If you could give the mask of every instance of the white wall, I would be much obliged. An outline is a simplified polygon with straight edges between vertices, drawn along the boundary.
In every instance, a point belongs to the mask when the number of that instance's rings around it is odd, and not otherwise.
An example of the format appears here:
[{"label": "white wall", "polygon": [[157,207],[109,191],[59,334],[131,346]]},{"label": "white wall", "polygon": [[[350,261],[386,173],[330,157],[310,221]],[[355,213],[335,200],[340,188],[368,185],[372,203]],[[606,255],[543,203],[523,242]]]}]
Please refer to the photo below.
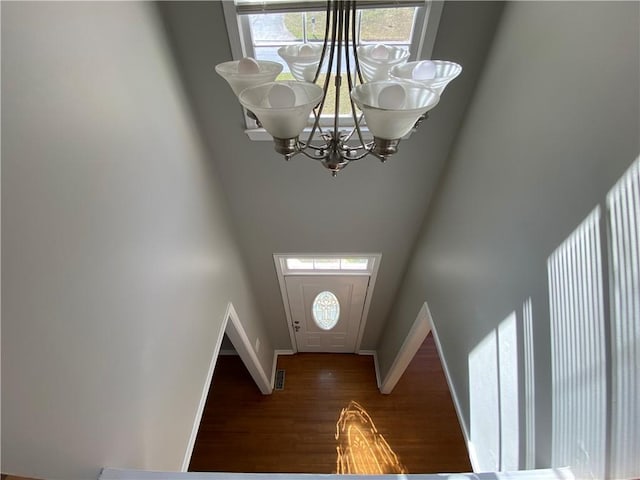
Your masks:
[{"label": "white wall", "polygon": [[259,335],[264,370],[270,372],[273,353],[262,329],[227,220],[215,173],[196,133],[176,75],[154,3],[112,2],[2,2],[2,472],[40,478],[95,479],[102,465],[174,471],[180,468],[227,303],[232,301],[253,345]]},{"label": "white wall", "polygon": [[[547,259],[595,207],[604,203],[607,192],[640,153],[639,3],[589,2],[508,2],[483,76],[449,162],[440,193],[430,211],[380,345],[380,351],[395,352],[424,301],[428,301],[466,424],[472,438],[485,432],[474,432],[470,421],[472,408],[487,399],[485,392],[469,387],[478,383],[470,376],[469,362],[481,346],[497,332],[502,321],[516,314],[519,338],[522,343],[522,320],[531,305],[535,367],[535,452],[537,468],[552,464],[552,409],[551,339]],[[523,396],[518,401],[498,406],[504,413],[517,409],[523,426]],[[523,371],[523,353],[519,353],[518,376],[522,393],[527,372]],[[500,461],[500,447],[515,439],[498,437],[495,464]],[[520,427],[519,450],[523,454],[526,431]],[[494,412],[493,425],[499,428],[500,420]],[[583,438],[574,438],[570,440],[579,445]],[[500,379],[502,373],[496,370],[493,377]],[[388,365],[381,363],[383,377]]]}]

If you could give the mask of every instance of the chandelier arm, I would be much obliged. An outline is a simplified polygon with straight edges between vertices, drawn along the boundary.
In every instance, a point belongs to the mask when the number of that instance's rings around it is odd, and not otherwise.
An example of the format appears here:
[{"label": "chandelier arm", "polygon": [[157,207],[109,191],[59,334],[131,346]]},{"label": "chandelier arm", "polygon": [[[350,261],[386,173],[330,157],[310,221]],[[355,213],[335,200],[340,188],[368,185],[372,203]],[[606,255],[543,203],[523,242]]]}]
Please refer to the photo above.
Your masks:
[{"label": "chandelier arm", "polygon": [[[358,122],[350,93],[353,88],[351,61],[348,52],[348,48],[345,57],[347,79],[352,116],[354,120],[354,126]],[[349,41],[353,42],[354,38],[349,38],[349,25],[355,23],[355,18],[353,18],[353,10],[349,7],[356,2],[347,1],[345,10],[349,12],[346,18],[344,26],[345,36],[345,44],[349,46]],[[343,143],[348,142],[355,132],[355,127],[342,139]]]},{"label": "chandelier arm", "polygon": [[316,83],[318,79],[321,72],[325,57],[328,41],[330,26],[331,2],[327,1],[326,8],[325,28],[323,44],[319,63],[315,73],[314,78],[312,83]]},{"label": "chandelier arm", "polygon": [[360,144],[365,150],[369,151],[370,147],[372,147],[374,142],[367,144],[364,140],[360,126],[360,123],[364,115],[362,114],[358,119],[355,111],[356,107],[354,101],[350,98],[351,107],[354,121],[355,123],[354,127],[350,133],[345,140],[346,141],[353,135],[354,131],[357,132],[358,140]]},{"label": "chandelier arm", "polygon": [[355,40],[349,36],[349,26],[353,19],[352,17],[353,13],[350,8],[350,5],[355,2],[350,1],[346,1],[344,8],[346,14],[344,23],[343,28],[344,26],[345,52],[345,63],[346,69],[347,79],[349,90],[349,98],[352,87],[351,73],[351,63],[348,48],[349,43]]},{"label": "chandelier arm", "polygon": [[[310,142],[316,131],[318,131],[321,135],[322,133],[322,129],[320,125],[321,113],[322,109],[321,111],[322,104],[317,106],[316,107],[316,108],[312,110],[312,111],[314,115],[314,123],[313,123],[311,132],[308,138],[307,137],[307,142]],[[324,103],[324,98],[323,101]]]},{"label": "chandelier arm", "polygon": [[[310,159],[318,161],[322,161],[326,159],[329,155],[321,153],[317,155],[313,155],[311,154],[306,150],[301,150],[298,152],[302,154],[305,156]],[[328,150],[324,150],[325,153]]]},{"label": "chandelier arm", "polygon": [[306,150],[309,149],[316,151],[323,152],[328,150],[329,146],[329,145],[325,143],[324,145],[314,145],[308,142],[299,141],[298,144],[300,145],[299,149],[300,153],[305,153]]},{"label": "chandelier arm", "polygon": [[368,155],[372,155],[376,157],[381,160],[384,160],[380,156],[376,154],[372,151],[374,144],[374,142],[369,142],[369,143],[362,146],[364,152],[359,155],[349,158],[349,162],[359,160],[368,156]]},{"label": "chandelier arm", "polygon": [[340,3],[340,8],[337,20],[337,28],[338,34],[337,41],[338,47],[335,79],[334,83],[335,87],[335,98],[334,121],[334,139],[339,141],[339,121],[341,84],[342,78],[341,74],[342,66],[341,64],[342,60],[342,52],[343,30],[345,7],[345,3]]},{"label": "chandelier arm", "polygon": [[[323,137],[326,136],[320,123],[320,117],[315,108],[313,112],[315,120],[314,121],[314,127],[306,141],[298,140],[297,145],[297,149],[298,153],[302,153],[309,157],[309,155],[303,150],[310,149],[317,151],[326,151],[329,147],[325,139],[325,143],[321,145],[314,145],[311,143],[312,138],[316,131]],[[314,156],[309,158],[315,158]]]},{"label": "chandelier arm", "polygon": [[330,78],[330,73],[333,66],[335,49],[335,42],[337,23],[336,25],[337,5],[338,2],[331,2],[327,2],[333,5],[332,26],[332,36],[330,48],[329,57],[327,68],[327,74],[324,81],[323,87],[324,94],[321,103],[317,110],[318,113],[314,125],[314,130],[319,121],[319,119],[323,111],[328,89]]},{"label": "chandelier arm", "polygon": [[[350,131],[348,135],[344,137],[344,141],[346,142],[350,140],[352,136],[356,133],[356,127],[354,126]],[[364,116],[362,113],[361,113],[355,121],[356,122],[361,123]],[[364,146],[364,142],[359,142],[363,145],[360,146]]]},{"label": "chandelier arm", "polygon": [[357,14],[356,1],[354,0],[352,3],[352,13],[353,17],[352,28],[352,46],[356,71],[360,84],[364,84],[363,78],[360,67],[357,50],[357,46],[359,39],[357,35],[357,31],[356,24]]},{"label": "chandelier arm", "polygon": [[[323,111],[328,89],[330,78],[330,72],[332,68],[334,59],[336,31],[337,26],[336,19],[338,2],[328,1],[327,4],[327,19],[326,30],[329,31],[329,26],[330,18],[329,14],[332,6],[333,6],[333,14],[331,17],[331,25],[332,35],[327,70],[327,74],[324,81],[323,88],[324,93],[320,105],[314,111],[315,120],[314,121],[311,132],[306,142],[299,141],[299,150],[303,152],[307,148],[312,148],[316,150],[320,150],[328,145],[315,147],[309,143],[313,140],[316,131],[322,131],[320,125],[320,118]],[[317,73],[321,70],[322,62],[321,60]],[[325,31],[325,45],[328,38]],[[324,46],[323,48],[323,56],[324,54]]]},{"label": "chandelier arm", "polygon": [[[359,159],[364,157],[370,152],[369,148],[364,141],[360,127],[360,124],[363,117],[363,113],[358,119],[355,103],[349,93],[349,98],[351,107],[351,111],[354,123],[354,127],[344,140],[345,143],[347,141],[353,136],[354,132],[357,132],[360,145],[357,149],[364,148],[365,152],[363,155],[353,159]],[[349,91],[350,93],[354,87],[350,65],[349,55],[346,55],[347,79]],[[352,22],[352,26],[355,25],[355,18],[357,14],[355,7],[355,1],[347,2],[347,10],[351,4],[352,6],[349,17]],[[345,34],[348,35],[349,27],[349,20],[345,24]],[[352,42],[355,46],[355,38],[352,38]],[[352,33],[355,34],[355,28]],[[356,55],[355,50],[353,55]]]},{"label": "chandelier arm", "polygon": [[332,34],[329,57],[327,68],[327,72],[324,83],[323,88],[324,94],[319,110],[319,115],[321,115],[328,90],[330,80],[331,72],[333,69],[334,57],[336,46],[337,22],[338,8],[339,1],[329,1],[333,5],[332,24]]},{"label": "chandelier arm", "polygon": [[388,158],[387,158],[376,153],[372,150],[369,150],[369,154],[375,157],[381,161],[382,163],[386,162]]},{"label": "chandelier arm", "polygon": [[288,161],[299,154],[304,153],[301,149],[300,150],[299,143],[301,142],[297,141],[295,143],[295,151],[291,152],[293,153],[284,154],[285,160]]}]

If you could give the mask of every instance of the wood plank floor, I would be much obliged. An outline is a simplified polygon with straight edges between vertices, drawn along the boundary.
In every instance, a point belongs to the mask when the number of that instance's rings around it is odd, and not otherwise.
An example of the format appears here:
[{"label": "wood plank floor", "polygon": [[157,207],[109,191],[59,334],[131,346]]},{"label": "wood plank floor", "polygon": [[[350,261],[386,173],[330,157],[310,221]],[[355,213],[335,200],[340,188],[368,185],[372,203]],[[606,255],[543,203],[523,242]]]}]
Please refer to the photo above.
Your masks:
[{"label": "wood plank floor", "polygon": [[261,395],[238,356],[224,356],[219,358],[197,438],[190,466],[191,471],[323,473],[336,473],[336,424],[342,411],[353,399],[362,406],[408,473],[462,472],[471,470],[465,445],[432,336],[429,335],[392,393],[382,396],[377,388],[372,356],[329,354],[302,354],[278,357],[278,368],[286,371],[284,390],[265,396]]}]

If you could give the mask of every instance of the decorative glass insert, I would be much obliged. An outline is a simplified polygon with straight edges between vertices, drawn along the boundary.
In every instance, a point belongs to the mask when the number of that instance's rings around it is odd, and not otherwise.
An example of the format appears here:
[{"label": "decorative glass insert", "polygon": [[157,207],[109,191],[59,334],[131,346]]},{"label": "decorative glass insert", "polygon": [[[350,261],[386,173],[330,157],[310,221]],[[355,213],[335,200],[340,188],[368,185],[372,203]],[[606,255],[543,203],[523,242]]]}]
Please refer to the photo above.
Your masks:
[{"label": "decorative glass insert", "polygon": [[318,327],[324,330],[330,330],[335,327],[339,319],[340,311],[340,306],[337,298],[331,291],[323,291],[317,295],[312,304],[312,314],[314,321]]}]

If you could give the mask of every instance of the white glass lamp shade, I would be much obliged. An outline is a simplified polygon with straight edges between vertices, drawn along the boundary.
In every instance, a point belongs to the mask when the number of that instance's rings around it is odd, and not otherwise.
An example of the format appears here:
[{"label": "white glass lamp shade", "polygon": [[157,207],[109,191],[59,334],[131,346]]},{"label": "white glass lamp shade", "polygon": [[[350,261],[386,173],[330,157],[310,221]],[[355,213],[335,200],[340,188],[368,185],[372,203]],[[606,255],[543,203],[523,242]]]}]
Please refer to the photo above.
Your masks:
[{"label": "white glass lamp shade", "polygon": [[390,78],[390,69],[394,66],[406,63],[410,53],[404,48],[379,44],[377,45],[368,45],[358,47],[357,52],[361,71],[365,81],[370,82],[382,80],[386,80]]},{"label": "white glass lamp shade", "polygon": [[381,139],[392,140],[401,138],[410,131],[421,116],[436,106],[440,97],[434,90],[416,83],[392,81],[380,81],[368,83],[355,87],[351,92],[351,97],[364,115],[366,123],[373,136]]},{"label": "white glass lamp shade", "polygon": [[280,82],[271,82],[243,90],[238,97],[241,104],[247,109],[253,112],[267,132],[275,138],[288,139],[298,137],[307,124],[311,110],[322,101],[323,92],[322,88],[312,83],[293,81],[282,81]]},{"label": "white glass lamp shade", "polygon": [[462,67],[458,64],[453,62],[436,60],[434,61],[426,60],[406,63],[402,65],[398,65],[391,68],[391,77],[395,79],[404,80],[408,80],[421,83],[423,85],[433,89],[440,95],[441,95],[447,85],[461,73]]},{"label": "white glass lamp shade", "polygon": [[277,76],[281,73],[283,66],[278,62],[258,60],[258,61],[251,59],[250,63],[246,59],[233,61],[225,62],[215,66],[216,72],[226,80],[236,95],[246,88],[274,81]]},{"label": "white glass lamp shade", "polygon": [[278,49],[279,56],[285,60],[288,65],[291,72],[295,79],[301,81],[313,82],[320,60],[322,49],[322,45],[317,45],[305,43],[299,44],[283,46]]}]

